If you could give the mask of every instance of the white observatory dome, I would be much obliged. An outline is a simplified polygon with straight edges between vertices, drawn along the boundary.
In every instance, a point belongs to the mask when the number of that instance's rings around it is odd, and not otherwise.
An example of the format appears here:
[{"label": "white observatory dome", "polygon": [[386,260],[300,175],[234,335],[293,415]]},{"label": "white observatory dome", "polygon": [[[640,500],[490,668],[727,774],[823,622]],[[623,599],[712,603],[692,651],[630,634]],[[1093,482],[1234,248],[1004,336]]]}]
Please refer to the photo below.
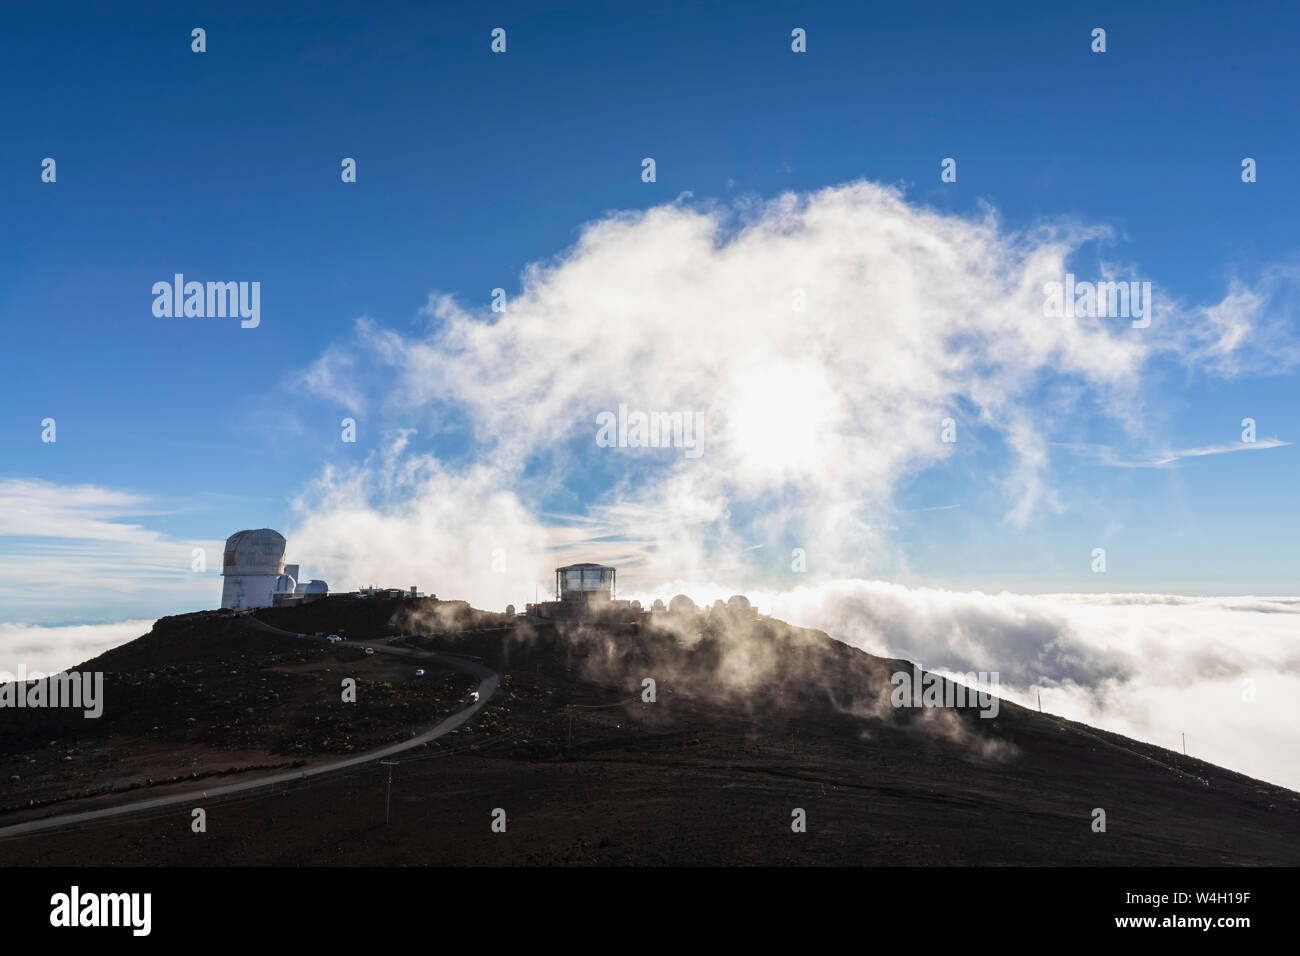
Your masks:
[{"label": "white observatory dome", "polygon": [[697,608],[693,600],[684,594],[678,594],[669,601],[668,610],[672,613],[687,613],[696,611]]},{"label": "white observatory dome", "polygon": [[653,611],[659,611],[661,612],[665,610],[665,606],[662,599],[656,598],[653,603],[652,608]]},{"label": "white observatory dome", "polygon": [[228,538],[224,553],[222,573],[223,580],[222,607],[235,610],[272,606],[275,593],[292,593],[295,586],[294,575],[286,575],[285,557],[286,539],[273,529],[242,530]]},{"label": "white observatory dome", "polygon": [[227,539],[224,557],[223,574],[268,574],[277,575],[283,572],[286,540],[282,535],[272,529],[243,530]]},{"label": "white observatory dome", "polygon": [[313,579],[309,582],[298,583],[295,593],[302,594],[328,594],[328,587],[325,581],[317,579]]},{"label": "white observatory dome", "polygon": [[726,603],[727,608],[732,611],[739,612],[748,611],[751,607],[749,600],[743,595],[737,594],[730,597]]}]

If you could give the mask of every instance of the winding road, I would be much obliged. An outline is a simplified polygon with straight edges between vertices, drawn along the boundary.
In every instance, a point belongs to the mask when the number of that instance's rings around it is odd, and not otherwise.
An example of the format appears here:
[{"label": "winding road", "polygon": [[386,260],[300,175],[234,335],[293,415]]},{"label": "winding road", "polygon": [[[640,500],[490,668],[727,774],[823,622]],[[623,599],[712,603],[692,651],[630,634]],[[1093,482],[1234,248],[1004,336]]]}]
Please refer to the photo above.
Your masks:
[{"label": "winding road", "polygon": [[[361,754],[307,768],[254,778],[214,788],[198,789],[98,809],[56,815],[0,828],[0,838],[15,837],[167,807],[194,803],[284,783],[297,782],[386,758],[432,741],[462,726],[478,713],[497,692],[500,677],[497,673],[475,661],[443,654],[389,646],[378,642],[367,645],[375,648],[374,652],[426,661],[435,661],[478,678],[478,699],[455,711],[431,728],[407,740],[371,750]],[[273,627],[245,613],[244,620],[254,629],[298,639],[298,634]],[[323,638],[307,636],[307,640],[323,642]]]}]

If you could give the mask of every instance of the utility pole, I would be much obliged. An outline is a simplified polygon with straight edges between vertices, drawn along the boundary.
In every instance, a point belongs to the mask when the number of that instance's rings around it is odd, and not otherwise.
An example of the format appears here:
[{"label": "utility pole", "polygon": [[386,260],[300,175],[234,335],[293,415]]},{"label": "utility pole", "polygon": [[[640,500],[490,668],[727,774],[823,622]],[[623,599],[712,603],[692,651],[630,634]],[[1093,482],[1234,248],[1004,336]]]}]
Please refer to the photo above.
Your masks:
[{"label": "utility pole", "polygon": [[1185,732],[1182,732],[1182,743],[1184,755],[1186,756],[1186,749]]},{"label": "utility pole", "polygon": [[388,767],[388,779],[386,809],[386,825],[390,822],[391,799],[392,775],[394,766],[398,765],[399,761],[389,761],[385,760],[380,763]]},{"label": "utility pole", "polygon": [[1042,712],[1041,701],[1041,690],[1037,690],[1038,705],[1038,709],[1040,713]]}]

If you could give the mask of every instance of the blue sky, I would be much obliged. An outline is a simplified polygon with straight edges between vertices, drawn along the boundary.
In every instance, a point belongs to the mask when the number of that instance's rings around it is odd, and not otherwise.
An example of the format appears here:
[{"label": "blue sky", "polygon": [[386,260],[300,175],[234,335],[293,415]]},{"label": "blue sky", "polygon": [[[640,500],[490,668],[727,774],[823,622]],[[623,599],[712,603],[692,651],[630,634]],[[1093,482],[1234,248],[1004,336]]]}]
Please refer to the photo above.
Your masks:
[{"label": "blue sky", "polygon": [[[417,341],[444,320],[420,314],[431,293],[450,293],[467,309],[484,310],[495,286],[515,296],[526,265],[565,254],[591,220],[678,201],[726,204],[820,190],[861,179],[898,187],[910,205],[964,218],[992,207],[1009,233],[1052,219],[1110,228],[1108,240],[1083,242],[1068,261],[1082,277],[1113,261],[1192,308],[1220,303],[1234,280],[1271,290],[1265,318],[1293,328],[1297,255],[1295,7],[1287,4],[1035,5],[689,4],[432,7],[325,3],[286,12],[259,5],[140,4],[124,10],[58,4],[6,12],[0,43],[4,145],[0,151],[1,251],[0,480],[94,487],[136,497],[110,520],[144,527],[169,542],[217,541],[239,528],[301,524],[289,502],[328,467],[360,466],[401,428],[417,428],[409,448],[459,466],[481,454],[474,423],[381,402],[353,446],[337,441],[343,405],[304,389],[298,377],[327,353],[353,350],[358,317]],[[1061,505],[1009,525],[1005,443],[979,429],[946,461],[900,472],[884,551],[859,573],[963,590],[1293,594],[1298,570],[1295,446],[1185,458],[1166,468],[1118,468],[1059,451],[1061,443],[1119,444],[1121,430],[1110,417],[1085,412],[1056,428],[1048,480]],[[1299,416],[1295,371],[1248,344],[1230,376],[1157,354],[1141,371],[1145,450],[1205,448],[1238,441],[1243,417],[1256,418],[1259,436],[1295,441]],[[263,324],[253,331],[226,320],[155,318],[150,287],[178,271],[198,280],[260,280]],[[0,621],[101,621],[187,610],[192,597],[143,589],[101,607],[81,594],[56,611],[39,612],[10,595]],[[629,476],[583,465],[554,482],[517,489],[530,509],[582,515]],[[0,535],[0,552],[18,561],[66,544],[55,534]],[[741,577],[781,567],[793,539],[774,531]],[[354,384],[370,393],[386,386],[382,366],[361,364]],[[1105,581],[1088,570],[1092,547],[1109,549]],[[490,30],[507,29],[508,53],[489,53]],[[791,28],[807,29],[808,53],[790,53]],[[957,158],[958,182],[940,183],[939,161]],[[42,418],[58,420],[58,443],[40,443]],[[357,159],[358,182],[340,183],[341,158]],[[190,52],[190,29],[207,29],[207,53]],[[1241,183],[1240,161],[1257,159],[1258,183]],[[1107,53],[1090,52],[1090,30],[1107,29]],[[640,181],[643,156],[657,159],[657,182]],[[40,182],[40,161],[57,160],[57,183]]]}]

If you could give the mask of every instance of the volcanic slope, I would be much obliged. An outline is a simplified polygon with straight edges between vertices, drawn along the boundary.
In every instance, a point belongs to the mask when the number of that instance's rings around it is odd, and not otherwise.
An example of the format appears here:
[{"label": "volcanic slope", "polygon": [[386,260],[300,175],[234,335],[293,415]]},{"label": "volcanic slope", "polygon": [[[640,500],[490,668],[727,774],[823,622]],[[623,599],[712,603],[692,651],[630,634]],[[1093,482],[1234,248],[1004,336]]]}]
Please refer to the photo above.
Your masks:
[{"label": "volcanic slope", "polygon": [[[385,825],[387,767],[372,764],[300,785],[207,805],[208,833],[192,834],[188,808],[4,840],[11,864],[419,864],[1243,865],[1300,863],[1300,795],[1198,760],[1002,701],[997,717],[983,718],[976,709],[896,709],[890,705],[890,675],[912,665],[869,655],[816,632],[753,616],[656,617],[653,625],[614,616],[576,626],[537,624],[430,599],[358,599],[339,596],[297,608],[259,610],[258,619],[291,632],[344,632],[350,640],[331,649],[253,631],[237,616],[212,612],[161,620],[151,634],[89,663],[106,671],[106,716],[147,699],[140,670],[185,666],[180,680],[190,691],[217,663],[247,679],[158,718],[121,725],[112,742],[128,750],[157,732],[172,734],[179,754],[229,748],[267,762],[329,758],[320,741],[296,757],[292,728],[345,726],[354,749],[433,724],[470,678],[448,671],[422,677],[358,670],[358,703],[333,707],[341,671],[410,666],[358,656],[363,642],[465,655],[503,674],[502,689],[473,722],[402,757],[393,771],[391,822]],[[252,726],[229,724],[245,706],[241,688],[264,686],[304,651],[317,668],[330,668],[319,687],[283,688]],[[62,719],[57,739],[73,761],[40,761],[44,798],[85,788],[70,769],[91,721]],[[1097,808],[1105,810],[1106,831],[1093,830]],[[0,827],[24,816],[13,809],[0,815]],[[504,810],[506,832],[491,829]],[[807,831],[791,828],[801,810]],[[203,731],[182,728],[191,715]]]},{"label": "volcanic slope", "polygon": [[[416,680],[414,666],[366,655],[357,642],[333,645],[252,630],[246,618],[220,610],[160,619],[149,634],[104,653],[72,670],[104,673],[102,717],[88,719],[77,709],[0,710],[0,827],[21,819],[95,808],[170,793],[188,784],[224,785],[261,773],[307,767],[403,740],[456,709],[473,679],[451,669],[429,665],[427,674]],[[356,679],[367,706],[357,707],[343,702],[342,679]]]}]

